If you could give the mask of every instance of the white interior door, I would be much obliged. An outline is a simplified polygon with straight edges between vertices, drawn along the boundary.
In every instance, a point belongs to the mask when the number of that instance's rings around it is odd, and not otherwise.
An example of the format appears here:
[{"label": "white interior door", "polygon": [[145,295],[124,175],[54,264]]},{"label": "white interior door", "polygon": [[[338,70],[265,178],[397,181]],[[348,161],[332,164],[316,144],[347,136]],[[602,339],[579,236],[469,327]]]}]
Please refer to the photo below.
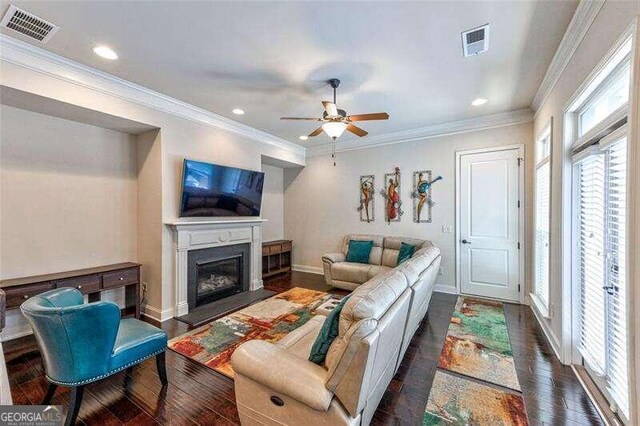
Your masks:
[{"label": "white interior door", "polygon": [[519,281],[520,269],[519,240],[519,165],[520,149],[510,149],[485,152],[464,154],[459,157],[460,187],[459,216],[460,220],[459,239],[460,280],[462,293],[519,302]]}]

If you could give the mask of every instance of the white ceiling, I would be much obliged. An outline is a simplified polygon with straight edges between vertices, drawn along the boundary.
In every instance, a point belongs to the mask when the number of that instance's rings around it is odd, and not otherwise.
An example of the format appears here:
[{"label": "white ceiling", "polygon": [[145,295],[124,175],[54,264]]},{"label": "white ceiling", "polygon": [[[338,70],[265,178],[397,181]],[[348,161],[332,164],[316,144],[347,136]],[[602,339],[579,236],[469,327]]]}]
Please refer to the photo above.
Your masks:
[{"label": "white ceiling", "polygon": [[[350,114],[385,111],[391,115],[387,122],[363,122],[361,126],[375,136],[528,107],[579,1],[381,3],[259,2],[189,2],[29,1],[17,0],[12,3],[60,26],[60,30],[48,44],[31,43],[61,55],[305,146],[330,142],[324,134],[303,143],[297,136],[310,132],[315,127],[313,122],[282,122],[279,116],[319,116],[322,112],[321,100],[331,98],[331,89],[322,82],[335,76],[343,81],[338,93],[338,105]],[[490,52],[471,58],[462,57],[460,32],[487,23],[491,24]],[[90,48],[98,44],[107,44],[121,56],[117,61],[107,61],[94,55]],[[476,97],[488,98],[490,102],[481,108],[469,106]],[[31,40],[3,27],[3,33],[22,40]],[[247,110],[245,116],[235,116],[230,112],[237,107]],[[356,138],[346,134],[341,139]]]}]

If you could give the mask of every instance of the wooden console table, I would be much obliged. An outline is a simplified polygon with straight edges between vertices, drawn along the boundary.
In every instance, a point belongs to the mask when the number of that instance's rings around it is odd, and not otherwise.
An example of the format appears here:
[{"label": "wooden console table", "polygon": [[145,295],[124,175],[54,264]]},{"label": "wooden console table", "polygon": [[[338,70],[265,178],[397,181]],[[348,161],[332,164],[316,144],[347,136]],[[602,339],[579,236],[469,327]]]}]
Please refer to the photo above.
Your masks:
[{"label": "wooden console table", "polygon": [[291,271],[291,266],[292,240],[275,240],[277,241],[263,242],[262,247],[262,274],[263,278],[268,277],[282,273]]},{"label": "wooden console table", "polygon": [[6,309],[16,309],[28,298],[55,288],[74,287],[87,295],[89,302],[95,302],[101,300],[101,293],[105,291],[125,287],[125,307],[122,311],[122,317],[140,317],[140,264],[131,262],[121,263],[71,271],[29,277],[0,280],[0,288],[6,293]]}]

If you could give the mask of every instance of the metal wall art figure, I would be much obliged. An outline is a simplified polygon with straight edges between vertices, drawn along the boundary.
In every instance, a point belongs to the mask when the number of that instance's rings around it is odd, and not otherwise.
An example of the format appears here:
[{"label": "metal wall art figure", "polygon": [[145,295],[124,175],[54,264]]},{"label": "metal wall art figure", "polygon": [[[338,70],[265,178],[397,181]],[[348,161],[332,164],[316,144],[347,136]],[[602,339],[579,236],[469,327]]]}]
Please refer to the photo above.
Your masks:
[{"label": "metal wall art figure", "polygon": [[360,213],[360,221],[365,221],[369,223],[375,220],[374,193],[375,195],[374,175],[364,175],[360,177],[360,203],[358,210]]},{"label": "metal wall art figure", "polygon": [[397,166],[394,173],[389,173],[384,175],[385,184],[386,188],[380,191],[386,201],[385,208],[385,218],[388,223],[395,222],[400,222],[400,216],[404,213],[401,208],[402,202],[400,199],[400,170]]},{"label": "metal wall art figure", "polygon": [[[431,187],[433,183],[443,179],[442,176],[438,176],[434,179],[432,179],[432,170],[424,170],[422,171],[417,171],[413,173],[413,185],[414,189],[411,195],[413,199],[414,222],[419,223],[428,223],[432,222],[432,206],[435,204],[432,199],[431,194]],[[424,208],[427,205],[426,214]]]}]

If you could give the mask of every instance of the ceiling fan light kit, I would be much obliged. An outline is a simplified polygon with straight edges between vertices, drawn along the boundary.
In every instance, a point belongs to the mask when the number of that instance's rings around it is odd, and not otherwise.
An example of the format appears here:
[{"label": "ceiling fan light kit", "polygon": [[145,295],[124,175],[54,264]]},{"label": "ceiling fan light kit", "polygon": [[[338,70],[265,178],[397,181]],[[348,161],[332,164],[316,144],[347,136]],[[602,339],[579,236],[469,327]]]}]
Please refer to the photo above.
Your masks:
[{"label": "ceiling fan light kit", "polygon": [[[335,164],[335,145],[336,141],[346,130],[360,137],[366,136],[368,132],[354,125],[353,122],[360,121],[387,120],[389,116],[386,112],[351,115],[347,115],[345,110],[337,108],[336,95],[336,90],[340,84],[340,80],[336,78],[328,79],[326,83],[333,88],[333,102],[329,101],[322,101],[324,111],[321,118],[303,117],[281,117],[281,120],[298,120],[323,122],[323,124],[308,135],[307,139],[318,135],[324,131],[332,140],[332,155]],[[300,139],[305,140],[301,137]]]},{"label": "ceiling fan light kit", "polygon": [[348,125],[342,122],[338,121],[331,121],[322,125],[322,129],[328,136],[334,140],[341,136],[343,132],[347,129]]}]

